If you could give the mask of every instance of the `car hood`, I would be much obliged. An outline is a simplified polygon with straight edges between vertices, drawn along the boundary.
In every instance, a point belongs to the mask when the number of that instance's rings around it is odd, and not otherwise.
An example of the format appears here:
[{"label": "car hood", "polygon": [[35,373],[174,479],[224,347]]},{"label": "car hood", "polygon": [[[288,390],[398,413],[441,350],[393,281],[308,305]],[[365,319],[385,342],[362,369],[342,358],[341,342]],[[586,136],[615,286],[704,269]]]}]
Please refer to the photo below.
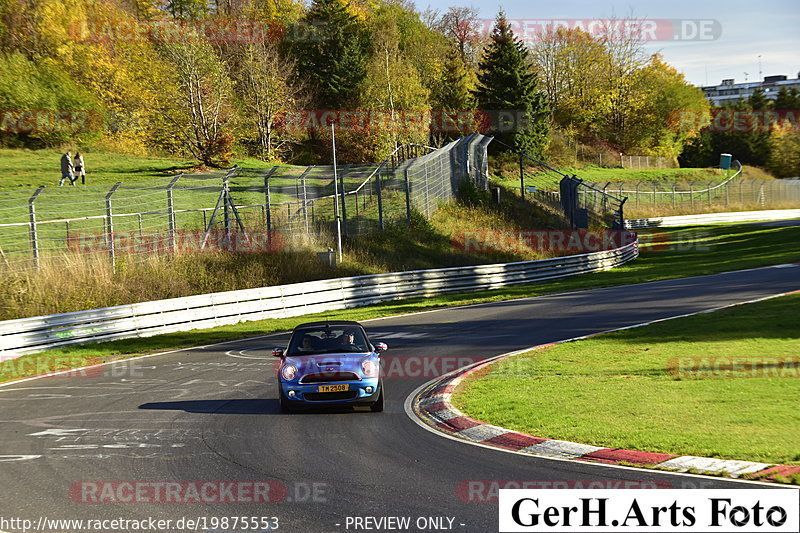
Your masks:
[{"label": "car hood", "polygon": [[361,363],[365,360],[371,358],[376,358],[375,354],[367,352],[368,353],[334,353],[304,356],[294,356],[286,359],[286,364],[291,364],[297,367],[298,371],[298,376],[302,376],[315,373],[336,372],[354,372],[361,375],[362,370]]}]

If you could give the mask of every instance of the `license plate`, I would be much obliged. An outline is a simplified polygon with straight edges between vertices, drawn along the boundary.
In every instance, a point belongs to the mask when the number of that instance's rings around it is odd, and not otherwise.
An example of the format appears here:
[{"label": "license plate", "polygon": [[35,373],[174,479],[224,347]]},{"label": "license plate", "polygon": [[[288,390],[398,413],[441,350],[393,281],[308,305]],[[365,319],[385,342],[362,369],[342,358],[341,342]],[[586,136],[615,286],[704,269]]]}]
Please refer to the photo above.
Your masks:
[{"label": "license plate", "polygon": [[349,384],[338,384],[336,385],[320,385],[318,388],[318,392],[322,393],[339,392],[345,392],[349,390]]}]

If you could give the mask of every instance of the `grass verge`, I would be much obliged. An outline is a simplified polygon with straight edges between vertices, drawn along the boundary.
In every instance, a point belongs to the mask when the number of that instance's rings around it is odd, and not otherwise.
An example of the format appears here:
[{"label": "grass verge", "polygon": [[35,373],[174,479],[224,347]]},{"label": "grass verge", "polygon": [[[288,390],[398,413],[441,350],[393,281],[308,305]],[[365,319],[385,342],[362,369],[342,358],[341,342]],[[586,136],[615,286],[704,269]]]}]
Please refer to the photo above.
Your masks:
[{"label": "grass verge", "polygon": [[[800,395],[799,365],[800,328],[793,317],[800,302],[800,294],[674,320],[536,351],[499,361],[485,376],[469,379],[455,397],[455,405],[466,414],[486,422],[537,436],[567,440],[605,447],[784,464],[800,464],[800,451],[797,447],[800,424],[796,401]],[[732,358],[739,358],[739,366],[733,366]]]},{"label": "grass verge", "polygon": [[297,324],[317,318],[361,320],[454,306],[529,297],[545,294],[717,273],[726,271],[800,261],[800,252],[794,247],[800,235],[800,227],[708,226],[689,229],[679,228],[642,234],[642,239],[651,242],[642,246],[642,255],[637,261],[614,270],[560,280],[492,290],[389,303],[373,306],[288,319],[253,322],[204,330],[66,348],[28,356],[0,364],[0,382],[53,371],[159,351],[184,348],[290,330]]},{"label": "grass verge", "polygon": [[[185,172],[191,172],[198,162],[187,159],[160,157],[137,156],[98,150],[82,151],[85,159],[87,171],[86,181],[87,185],[111,184],[118,182],[130,182],[161,178]],[[16,149],[0,149],[0,168],[4,169],[0,177],[0,190],[31,189],[44,185],[49,187],[56,186],[61,178],[60,167],[61,151],[53,149],[32,150]],[[255,158],[241,158],[230,163],[250,168],[273,166]],[[72,149],[73,157],[76,151]]]}]

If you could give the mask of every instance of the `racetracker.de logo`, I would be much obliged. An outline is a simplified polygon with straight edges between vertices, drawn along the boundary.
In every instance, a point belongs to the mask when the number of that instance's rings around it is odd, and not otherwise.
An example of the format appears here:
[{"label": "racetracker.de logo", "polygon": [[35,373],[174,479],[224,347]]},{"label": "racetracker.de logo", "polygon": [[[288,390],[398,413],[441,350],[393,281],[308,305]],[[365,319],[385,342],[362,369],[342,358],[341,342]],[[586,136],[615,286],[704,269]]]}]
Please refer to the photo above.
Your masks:
[{"label": "racetracker.de logo", "polygon": [[679,129],[683,131],[695,131],[700,130],[718,133],[751,132],[761,132],[768,133],[777,128],[796,132],[800,132],[800,110],[739,110],[722,108],[711,110],[710,118],[705,112],[695,111],[678,111],[671,113],[668,122],[678,125]]},{"label": "racetracker.de logo", "polygon": [[666,481],[644,480],[585,480],[463,480],[456,487],[456,495],[459,500],[469,503],[497,503],[500,489],[580,489],[584,490],[597,489],[666,489],[673,488],[672,484]]},{"label": "racetracker.de logo", "polygon": [[[197,231],[182,231],[143,234],[135,231],[125,232],[114,232],[113,239],[115,252],[120,253],[149,254],[163,254],[176,253],[180,254],[203,253],[273,253],[282,250],[286,243],[282,233],[278,232],[257,231],[253,232]],[[83,254],[96,253],[106,253],[110,250],[108,234],[101,232],[71,232],[67,240],[67,246],[70,251]]]},{"label": "racetracker.de logo", "polygon": [[667,371],[669,375],[676,379],[744,378],[800,378],[800,356],[782,356],[778,357],[760,356],[688,356],[671,358],[667,365]]},{"label": "racetracker.de logo", "polygon": [[19,134],[34,134],[51,133],[72,134],[85,133],[99,131],[103,126],[103,117],[97,111],[83,110],[0,110],[0,132]]},{"label": "racetracker.de logo", "polygon": [[637,234],[621,230],[612,231],[576,230],[522,230],[518,231],[496,230],[476,230],[474,231],[459,231],[454,234],[451,241],[454,248],[465,253],[510,253],[524,251],[533,251],[546,254],[560,254],[565,253],[578,254],[612,250],[623,247],[636,241]]},{"label": "racetracker.de logo", "polygon": [[75,503],[102,504],[228,504],[278,503],[285,500],[287,493],[286,485],[276,481],[198,481],[172,482],[162,481],[158,482],[146,481],[79,481],[69,486],[69,496]]},{"label": "racetracker.de logo", "polygon": [[[549,39],[559,31],[579,31],[584,32],[597,39],[609,39],[613,41],[625,41],[632,40],[648,42],[681,41],[716,41],[722,36],[722,25],[717,19],[612,19],[509,19],[508,21],[515,36],[526,43],[533,43]],[[485,41],[491,38],[496,23],[495,19],[474,19],[471,24],[477,41]]]}]

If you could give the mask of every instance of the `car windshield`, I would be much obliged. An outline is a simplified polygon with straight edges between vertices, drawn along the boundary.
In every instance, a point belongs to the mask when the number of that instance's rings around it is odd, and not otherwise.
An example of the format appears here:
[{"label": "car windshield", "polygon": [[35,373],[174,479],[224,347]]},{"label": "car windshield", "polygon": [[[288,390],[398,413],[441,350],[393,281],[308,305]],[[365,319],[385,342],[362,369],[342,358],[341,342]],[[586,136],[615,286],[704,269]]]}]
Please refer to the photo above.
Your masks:
[{"label": "car windshield", "polygon": [[333,327],[331,328],[305,329],[294,332],[286,355],[293,356],[298,356],[348,352],[355,353],[362,353],[371,350],[360,327]]}]

